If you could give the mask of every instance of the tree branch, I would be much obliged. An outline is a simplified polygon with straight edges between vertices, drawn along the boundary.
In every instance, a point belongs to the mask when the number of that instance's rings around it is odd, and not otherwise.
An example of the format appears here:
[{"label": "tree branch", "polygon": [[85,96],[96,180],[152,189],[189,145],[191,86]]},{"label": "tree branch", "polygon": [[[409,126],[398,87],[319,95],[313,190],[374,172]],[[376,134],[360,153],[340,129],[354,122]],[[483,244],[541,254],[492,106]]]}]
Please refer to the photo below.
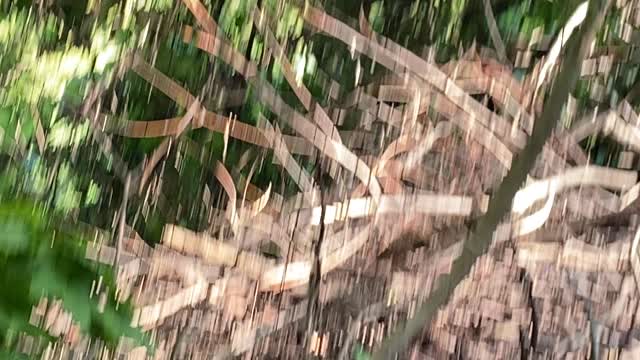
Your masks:
[{"label": "tree branch", "polygon": [[496,193],[490,200],[486,214],[479,219],[477,229],[464,243],[462,254],[453,262],[451,273],[443,276],[439,282],[439,286],[421,306],[413,318],[408,321],[405,328],[388,337],[373,356],[373,360],[392,359],[395,353],[403,350],[424,326],[430,324],[438,309],[447,303],[455,288],[469,273],[477,258],[487,251],[491,243],[492,235],[498,224],[510,210],[513,197],[521,186],[557,122],[570,90],[574,88],[580,73],[580,64],[593,40],[596,30],[600,27],[610,1],[606,0],[592,0],[589,5],[587,16],[579,32],[573,35],[558,77],[554,84],[547,103],[540,118],[535,123],[532,134],[523,151],[515,157],[512,165]]}]

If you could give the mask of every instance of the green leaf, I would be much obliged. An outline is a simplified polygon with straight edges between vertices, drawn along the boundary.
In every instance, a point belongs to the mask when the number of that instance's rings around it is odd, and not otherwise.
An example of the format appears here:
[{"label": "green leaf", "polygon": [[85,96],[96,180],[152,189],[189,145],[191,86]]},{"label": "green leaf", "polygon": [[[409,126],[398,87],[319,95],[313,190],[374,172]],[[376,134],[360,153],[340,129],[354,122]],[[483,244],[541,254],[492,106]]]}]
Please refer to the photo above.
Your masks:
[{"label": "green leaf", "polygon": [[385,13],[384,8],[384,1],[377,1],[372,4],[369,13],[369,21],[374,31],[381,32],[383,29],[385,21],[384,17]]},{"label": "green leaf", "polygon": [[355,360],[369,360],[371,359],[371,355],[367,352],[366,352],[362,346],[360,346],[354,350],[355,355],[354,356]]},{"label": "green leaf", "polygon": [[0,253],[3,253],[7,255],[13,255],[25,251],[29,244],[29,233],[27,228],[23,222],[17,219],[11,218],[2,220],[0,223],[0,233],[2,234],[0,237]]},{"label": "green leaf", "polygon": [[14,352],[9,352],[2,350],[0,350],[0,357],[1,359],[12,360],[29,360],[29,357],[23,354],[13,353]]}]

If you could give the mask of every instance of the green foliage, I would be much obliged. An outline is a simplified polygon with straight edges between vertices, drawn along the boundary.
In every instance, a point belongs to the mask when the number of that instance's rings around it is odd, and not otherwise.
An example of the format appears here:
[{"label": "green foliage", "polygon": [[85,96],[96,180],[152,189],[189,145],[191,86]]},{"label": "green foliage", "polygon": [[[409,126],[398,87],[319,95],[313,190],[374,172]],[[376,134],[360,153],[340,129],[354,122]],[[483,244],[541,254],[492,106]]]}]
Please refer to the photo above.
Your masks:
[{"label": "green foliage", "polygon": [[379,32],[383,31],[384,23],[385,19],[384,12],[384,1],[375,1],[371,6],[369,13],[368,19],[374,31]]},{"label": "green foliage", "polygon": [[[52,221],[45,221],[51,216],[40,207],[26,202],[13,201],[0,204],[0,231],[3,235],[0,239],[0,284],[5,293],[0,299],[0,338],[6,351],[11,351],[12,342],[18,332],[22,332],[52,340],[50,336],[28,322],[32,306],[43,297],[62,300],[65,308],[72,314],[74,320],[86,334],[104,339],[114,345],[121,335],[133,338],[140,342],[144,341],[141,334],[129,326],[131,310],[128,304],[121,304],[116,308],[114,301],[114,282],[109,269],[92,264],[84,259],[87,242],[75,234],[64,229],[53,226]],[[92,283],[102,277],[103,290],[107,300],[104,310],[100,310],[97,294],[91,295]]]},{"label": "green foliage", "polygon": [[53,121],[47,137],[47,146],[52,149],[57,149],[72,146],[76,146],[80,144],[85,140],[89,133],[89,125],[85,122],[78,124],[71,121],[67,118],[60,118]]},{"label": "green foliage", "polygon": [[230,0],[225,1],[221,11],[219,24],[234,46],[244,52],[248,44],[253,25],[253,20],[251,14],[251,12],[255,6],[257,0]]},{"label": "green foliage", "polygon": [[366,352],[362,346],[358,346],[358,347],[354,349],[354,359],[357,360],[370,360],[372,359],[371,355],[367,352]]},{"label": "green foliage", "polygon": [[552,2],[541,0],[528,0],[512,4],[504,11],[497,16],[498,27],[505,41],[516,41],[520,35],[528,40],[536,29],[543,35],[555,34],[566,22],[573,12],[576,4],[569,3]]}]

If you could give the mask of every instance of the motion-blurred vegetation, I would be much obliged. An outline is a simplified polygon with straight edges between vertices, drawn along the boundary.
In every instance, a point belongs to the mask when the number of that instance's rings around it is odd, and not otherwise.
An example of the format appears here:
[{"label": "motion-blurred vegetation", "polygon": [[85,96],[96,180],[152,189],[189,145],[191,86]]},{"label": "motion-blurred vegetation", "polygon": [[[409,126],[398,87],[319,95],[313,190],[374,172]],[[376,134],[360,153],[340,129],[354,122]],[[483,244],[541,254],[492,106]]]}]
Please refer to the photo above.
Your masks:
[{"label": "motion-blurred vegetation", "polygon": [[[128,169],[134,169],[160,144],[161,138],[138,139],[112,136],[112,155],[95,139],[90,127],[96,112],[85,110],[85,104],[117,120],[155,120],[182,116],[186,111],[133,72],[119,73],[119,63],[133,52],[143,54],[160,71],[196,95],[206,87],[212,92],[204,101],[209,109],[235,115],[243,122],[257,124],[262,116],[277,123],[276,117],[253,96],[250,85],[241,103],[231,105],[215,103],[222,92],[238,89],[238,77],[229,66],[182,40],[182,26],[196,23],[186,6],[179,1],[165,0],[0,0],[0,233],[0,344],[7,354],[15,351],[16,338],[23,332],[43,339],[42,347],[54,338],[29,322],[30,310],[44,297],[61,300],[85,333],[116,343],[121,334],[142,339],[129,325],[130,315],[125,305],[116,306],[111,269],[84,260],[88,239],[78,223],[110,231],[115,238],[115,223],[124,194],[123,181],[114,170],[114,154],[120,154]],[[367,59],[351,56],[350,49],[327,36],[305,28],[302,16],[303,1],[257,0],[202,0],[234,47],[257,63],[266,55],[265,39],[255,29],[252,11],[257,5],[274,14],[275,37],[285,46],[285,55],[294,67],[296,80],[305,84],[320,104],[331,107],[340,103],[328,95],[327,80],[337,81],[346,92],[379,76],[379,67]],[[436,62],[443,63],[459,57],[474,45],[493,47],[483,11],[483,0],[399,0],[359,1],[323,0],[317,4],[346,22],[357,17],[362,8],[374,30],[419,54],[429,48],[436,49]],[[223,159],[224,135],[195,128],[184,135],[195,151],[172,151],[165,160],[174,165],[163,167],[163,187],[172,191],[162,192],[156,202],[149,201],[147,187],[130,195],[125,220],[150,245],[159,241],[165,223],[178,224],[197,231],[205,229],[210,207],[202,199],[211,188],[210,203],[224,193],[211,175],[214,162]],[[577,1],[520,0],[496,0],[490,1],[502,39],[509,51],[537,39],[555,36],[577,6]],[[638,64],[632,61],[619,64],[618,72],[625,75],[580,80],[574,96],[578,105],[595,105],[606,108],[630,92],[637,80]],[[271,183],[285,196],[296,188],[276,164],[265,160],[251,182],[259,187]],[[294,109],[303,108],[285,80],[278,61],[257,76],[271,83]],[[621,45],[620,9],[612,9],[597,37],[598,45]],[[614,163],[619,150],[613,142],[594,137],[584,144],[598,164]],[[245,153],[252,158],[271,158],[272,150],[250,151],[251,146],[232,139],[228,141],[225,163],[236,163]],[[92,285],[99,277],[106,288],[106,307],[102,310],[98,296],[90,297]],[[591,95],[594,81],[606,92],[596,99]],[[92,104],[88,99],[94,90],[101,89],[100,99]],[[530,56],[538,60],[545,53],[529,47]],[[530,66],[514,66],[514,74],[525,73]],[[384,125],[375,124],[372,132],[384,131]],[[247,167],[240,171],[246,179],[251,169]]]}]

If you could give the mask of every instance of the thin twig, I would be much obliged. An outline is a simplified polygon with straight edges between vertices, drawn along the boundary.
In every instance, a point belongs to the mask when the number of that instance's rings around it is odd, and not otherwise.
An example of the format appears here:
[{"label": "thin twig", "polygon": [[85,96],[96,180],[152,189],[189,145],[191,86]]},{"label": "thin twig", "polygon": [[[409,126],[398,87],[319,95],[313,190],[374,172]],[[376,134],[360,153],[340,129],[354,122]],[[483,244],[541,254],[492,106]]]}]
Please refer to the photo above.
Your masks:
[{"label": "thin twig", "polygon": [[505,63],[509,63],[509,59],[507,57],[504,43],[499,32],[495,18],[493,12],[490,0],[483,0],[484,4],[484,8],[485,16],[489,29],[490,35],[496,51],[500,60]]},{"label": "thin twig", "polygon": [[320,215],[319,232],[317,240],[315,242],[313,249],[313,258],[312,267],[309,280],[309,295],[307,307],[307,339],[310,339],[313,331],[316,327],[317,312],[319,307],[319,291],[321,279],[321,263],[320,254],[325,232],[325,224],[324,226],[325,215],[324,196],[321,184],[322,170],[321,161],[319,161],[317,166],[316,181],[318,185],[320,197],[320,207],[321,211]]},{"label": "thin twig", "polygon": [[117,234],[116,241],[116,248],[114,265],[117,275],[118,267],[120,262],[120,258],[122,250],[122,245],[124,234],[124,230],[126,222],[126,218],[127,202],[129,193],[130,183],[130,175],[127,175],[125,179],[123,196],[122,203],[119,216],[120,216],[119,221]]}]

